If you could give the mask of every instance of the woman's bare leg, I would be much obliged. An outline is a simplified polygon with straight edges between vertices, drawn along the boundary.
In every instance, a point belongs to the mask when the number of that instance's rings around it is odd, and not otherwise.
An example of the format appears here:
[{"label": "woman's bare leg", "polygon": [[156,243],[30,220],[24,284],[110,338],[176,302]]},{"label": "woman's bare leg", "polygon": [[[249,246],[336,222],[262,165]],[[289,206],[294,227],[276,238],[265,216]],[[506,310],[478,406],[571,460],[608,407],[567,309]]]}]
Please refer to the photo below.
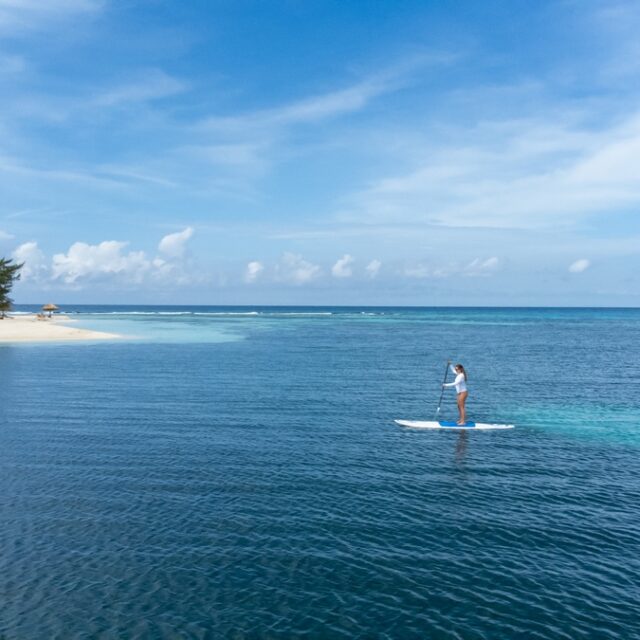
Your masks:
[{"label": "woman's bare leg", "polygon": [[458,395],[457,401],[459,413],[459,419],[458,424],[462,425],[466,423],[466,409],[465,404],[467,395],[466,393],[462,393]]}]

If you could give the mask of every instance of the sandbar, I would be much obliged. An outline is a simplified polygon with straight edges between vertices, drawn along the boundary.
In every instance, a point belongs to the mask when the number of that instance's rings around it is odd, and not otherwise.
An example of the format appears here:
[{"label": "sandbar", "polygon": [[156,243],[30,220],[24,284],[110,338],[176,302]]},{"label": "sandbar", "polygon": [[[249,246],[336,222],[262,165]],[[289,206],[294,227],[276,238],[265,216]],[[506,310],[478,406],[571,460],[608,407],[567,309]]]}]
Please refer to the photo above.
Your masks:
[{"label": "sandbar", "polygon": [[34,314],[32,315],[10,315],[0,320],[0,343],[11,342],[55,342],[108,340],[120,338],[120,335],[77,328],[67,325],[75,321],[67,316],[60,314],[50,318],[40,318]]}]

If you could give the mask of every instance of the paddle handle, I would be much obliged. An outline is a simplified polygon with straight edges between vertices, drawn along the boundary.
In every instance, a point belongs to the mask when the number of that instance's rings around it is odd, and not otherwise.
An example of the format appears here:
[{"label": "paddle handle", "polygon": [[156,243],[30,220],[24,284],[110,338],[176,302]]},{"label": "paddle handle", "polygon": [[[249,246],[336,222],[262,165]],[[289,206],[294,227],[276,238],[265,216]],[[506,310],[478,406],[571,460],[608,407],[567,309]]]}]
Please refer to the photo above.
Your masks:
[{"label": "paddle handle", "polygon": [[447,377],[449,369],[451,362],[452,361],[448,360],[445,366],[445,369],[441,392],[436,412],[436,417],[437,417],[440,411],[441,407],[441,405],[444,393],[444,385],[446,382]]}]

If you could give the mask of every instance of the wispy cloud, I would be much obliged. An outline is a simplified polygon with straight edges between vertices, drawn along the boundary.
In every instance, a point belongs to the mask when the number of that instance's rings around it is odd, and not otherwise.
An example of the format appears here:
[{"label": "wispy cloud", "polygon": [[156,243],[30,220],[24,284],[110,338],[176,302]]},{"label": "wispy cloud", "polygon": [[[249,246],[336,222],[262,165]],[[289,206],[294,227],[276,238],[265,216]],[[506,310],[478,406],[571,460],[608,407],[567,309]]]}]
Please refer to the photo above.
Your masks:
[{"label": "wispy cloud", "polygon": [[152,175],[139,167],[135,166],[113,165],[104,165],[97,167],[96,172],[99,175],[114,176],[117,178],[124,179],[128,181],[147,183],[153,185],[171,188],[177,187],[178,183],[172,180],[167,179],[161,176]]},{"label": "wispy cloud", "polygon": [[178,94],[186,90],[188,86],[185,82],[171,76],[159,69],[138,70],[137,76],[126,83],[108,88],[100,91],[80,105],[85,108],[90,107],[104,108],[109,107],[117,107],[122,105],[149,102]]},{"label": "wispy cloud", "polygon": [[250,131],[254,136],[258,131],[264,134],[269,131],[292,125],[316,122],[361,110],[365,106],[374,98],[384,93],[384,84],[366,81],[343,89],[318,95],[275,108],[246,113],[234,116],[210,116],[200,124],[199,128],[216,134],[239,135],[246,136]]},{"label": "wispy cloud", "polygon": [[344,87],[327,91],[289,102],[276,107],[249,112],[235,116],[212,116],[204,120],[200,125],[203,129],[233,133],[244,133],[258,129],[270,129],[302,124],[310,124],[361,111],[377,98],[397,91],[409,85],[416,73],[430,66],[434,67],[451,64],[455,57],[449,54],[425,54],[411,57],[400,61],[368,77]]},{"label": "wispy cloud", "polygon": [[403,275],[409,278],[424,279],[433,277],[437,277],[437,271],[431,267],[421,264],[414,265],[408,266],[403,269]]},{"label": "wispy cloud", "polygon": [[231,173],[240,174],[251,177],[262,175],[270,165],[270,142],[253,140],[241,140],[236,142],[228,141],[186,145],[173,150],[172,155],[177,163],[181,161],[219,171],[226,170]]},{"label": "wispy cloud", "polygon": [[66,18],[78,15],[95,13],[104,6],[104,0],[0,0],[0,31],[10,32],[15,35],[17,31],[45,28],[51,28],[54,23]]},{"label": "wispy cloud", "polygon": [[634,206],[640,203],[640,184],[636,167],[640,165],[640,117],[636,114],[622,123],[595,129],[567,116],[565,121],[552,124],[545,120],[530,120],[482,123],[476,127],[459,131],[454,139],[430,150],[430,157],[408,173],[381,178],[351,198],[351,209],[346,208],[338,217],[344,221],[378,223],[426,223],[457,227],[541,228],[560,225],[573,225],[588,215],[609,209]]},{"label": "wispy cloud", "polygon": [[640,19],[640,7],[637,2],[629,1],[609,0],[600,4],[594,11],[586,13],[586,18],[599,42],[606,52],[606,58],[601,68],[596,71],[601,79],[627,82],[630,76],[637,76],[640,71],[640,42],[637,36]]},{"label": "wispy cloud", "polygon": [[[2,110],[6,118],[19,122],[30,122],[34,120],[61,125],[72,122],[75,129],[87,126],[83,119],[93,118],[88,124],[96,125],[94,119],[98,113],[101,121],[113,117],[124,118],[122,112],[126,107],[139,110],[160,100],[173,97],[189,90],[189,85],[184,81],[170,75],[158,68],[146,68],[126,73],[125,80],[114,81],[103,76],[94,78],[82,84],[79,88],[62,86],[55,91],[43,93],[32,92],[23,94],[19,92],[4,103]],[[149,113],[136,113],[127,116],[121,123],[132,123],[148,118]],[[2,68],[2,61],[0,57],[0,72]]]},{"label": "wispy cloud", "polygon": [[81,171],[40,168],[29,165],[18,159],[0,155],[0,172],[11,174],[17,177],[34,178],[59,182],[82,184],[95,187],[108,188],[121,187],[126,186],[124,182],[109,178],[99,176],[94,173]]},{"label": "wispy cloud", "polygon": [[407,266],[403,269],[403,275],[410,278],[425,279],[439,279],[453,277],[471,277],[488,276],[494,273],[499,269],[500,261],[496,256],[484,259],[477,258],[466,264],[453,263],[433,265],[421,263]]},{"label": "wispy cloud", "polygon": [[290,158],[292,153],[304,153],[304,145],[299,149],[288,135],[304,127],[312,131],[323,125],[331,125],[342,118],[366,112],[374,102],[409,87],[427,67],[437,67],[453,63],[453,56],[445,54],[424,54],[409,57],[390,65],[386,68],[342,86],[291,100],[269,108],[242,111],[233,115],[212,114],[203,118],[190,128],[198,143],[183,146],[181,151],[193,159],[207,162],[218,168],[225,166],[238,172],[249,172],[254,176],[260,174],[284,158]]},{"label": "wispy cloud", "polygon": [[496,256],[485,259],[475,259],[466,266],[462,271],[463,274],[469,276],[485,276],[494,272],[499,268],[500,262]]},{"label": "wispy cloud", "polygon": [[[68,158],[58,163],[59,149],[51,149],[48,160],[55,168],[39,167],[39,160],[25,156],[21,159],[6,157],[0,164],[0,170],[35,179],[39,177],[64,183],[83,183],[87,186],[127,188],[137,183],[187,189],[191,192],[254,202],[260,195],[256,188],[256,181],[277,164],[290,157],[292,143],[285,138],[287,129],[299,125],[313,125],[363,111],[376,99],[407,87],[424,68],[452,63],[448,55],[422,55],[408,58],[344,87],[305,97],[268,109],[249,111],[231,117],[215,116],[201,120],[195,125],[175,119],[158,108],[157,101],[167,98],[174,99],[191,88],[188,83],[157,68],[135,69],[126,73],[122,83],[110,83],[104,77],[83,85],[76,93],[68,90],[47,95],[17,95],[4,108],[4,117],[25,127],[37,119],[61,127],[73,124],[81,132],[98,116],[101,123],[117,119],[119,129],[144,130],[154,123],[148,134],[155,138],[146,142],[154,151],[152,155],[139,149],[126,152],[126,160],[119,162],[116,154],[110,163],[93,164],[76,162],[71,167]],[[18,139],[15,149],[25,149]]]}]

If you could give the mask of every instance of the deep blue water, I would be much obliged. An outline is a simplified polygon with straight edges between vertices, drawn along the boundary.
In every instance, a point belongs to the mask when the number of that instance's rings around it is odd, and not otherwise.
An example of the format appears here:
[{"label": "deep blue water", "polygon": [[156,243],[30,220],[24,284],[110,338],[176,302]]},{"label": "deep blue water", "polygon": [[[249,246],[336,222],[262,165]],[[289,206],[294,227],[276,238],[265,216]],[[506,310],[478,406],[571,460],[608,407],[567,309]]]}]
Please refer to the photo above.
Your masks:
[{"label": "deep blue water", "polygon": [[[0,639],[87,638],[256,638],[631,639],[640,637],[640,309],[335,309],[66,307],[85,327],[125,334],[117,343],[0,346]],[[433,417],[447,356],[464,363],[470,375],[469,416],[479,421],[516,423],[514,431],[466,433],[406,430],[393,424],[394,418],[429,419]],[[453,393],[448,393],[444,416],[455,417]]]}]

